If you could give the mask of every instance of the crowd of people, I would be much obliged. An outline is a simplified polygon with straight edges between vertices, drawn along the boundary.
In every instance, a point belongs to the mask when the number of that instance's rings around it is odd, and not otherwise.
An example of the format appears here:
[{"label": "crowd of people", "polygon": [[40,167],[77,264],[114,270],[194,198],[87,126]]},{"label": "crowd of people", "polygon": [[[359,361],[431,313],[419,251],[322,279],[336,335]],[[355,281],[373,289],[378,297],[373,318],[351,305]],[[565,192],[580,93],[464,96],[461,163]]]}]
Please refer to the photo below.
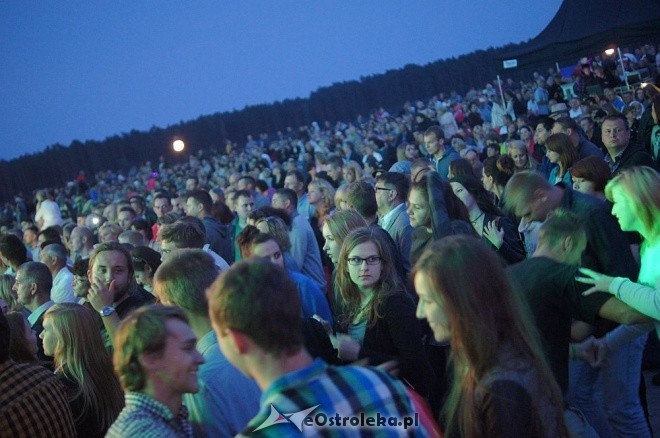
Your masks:
[{"label": "crowd of people", "polygon": [[247,138],[245,145],[227,141],[224,150],[201,150],[176,164],[161,157],[125,172],[103,171],[89,179],[83,171],[64,187],[19,195],[0,212],[0,436],[164,436],[303,435],[356,436],[368,434],[427,436],[651,436],[640,393],[642,357],[648,335],[660,317],[660,89],[651,82],[640,88],[625,87],[626,69],[660,72],[660,49],[646,44],[619,63],[605,56],[580,59],[570,80],[550,71],[546,78],[536,72],[529,82],[498,81],[460,95],[454,91],[404,105],[394,115],[382,108],[354,121],[318,124]]}]

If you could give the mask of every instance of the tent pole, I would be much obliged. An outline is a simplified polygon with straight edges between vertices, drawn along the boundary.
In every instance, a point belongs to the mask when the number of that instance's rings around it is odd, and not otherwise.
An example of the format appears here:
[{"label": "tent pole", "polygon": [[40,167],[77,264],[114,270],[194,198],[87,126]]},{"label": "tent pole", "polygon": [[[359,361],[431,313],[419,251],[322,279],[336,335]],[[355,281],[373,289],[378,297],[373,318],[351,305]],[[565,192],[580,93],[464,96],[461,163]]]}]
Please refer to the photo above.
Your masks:
[{"label": "tent pole", "polygon": [[629,90],[630,88],[628,80],[628,77],[626,73],[625,68],[622,57],[621,51],[619,47],[617,47],[618,55],[619,55],[619,59],[622,69],[622,73],[624,77],[626,85],[626,90]]}]

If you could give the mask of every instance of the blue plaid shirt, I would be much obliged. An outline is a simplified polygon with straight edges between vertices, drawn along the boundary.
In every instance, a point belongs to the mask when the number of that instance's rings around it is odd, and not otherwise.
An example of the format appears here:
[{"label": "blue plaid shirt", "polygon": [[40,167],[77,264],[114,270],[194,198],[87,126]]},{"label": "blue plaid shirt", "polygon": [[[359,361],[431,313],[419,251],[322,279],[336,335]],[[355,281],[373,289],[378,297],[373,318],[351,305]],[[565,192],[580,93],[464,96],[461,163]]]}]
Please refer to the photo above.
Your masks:
[{"label": "blue plaid shirt", "polygon": [[116,420],[107,432],[106,437],[117,438],[131,437],[150,438],[183,437],[193,437],[192,427],[187,419],[189,413],[183,404],[179,412],[176,416],[163,404],[149,396],[138,392],[127,392],[125,396],[125,406]]},{"label": "blue plaid shirt", "polygon": [[[260,413],[251,421],[241,435],[271,437],[306,436],[347,437],[378,436],[430,436],[418,419],[411,400],[404,385],[380,369],[355,366],[331,367],[321,359],[317,359],[308,366],[280,377],[262,393]],[[407,428],[402,427],[405,416],[412,422]],[[336,427],[337,420],[347,423]],[[385,424],[375,424],[379,417]],[[351,420],[357,423],[351,426]]]}]

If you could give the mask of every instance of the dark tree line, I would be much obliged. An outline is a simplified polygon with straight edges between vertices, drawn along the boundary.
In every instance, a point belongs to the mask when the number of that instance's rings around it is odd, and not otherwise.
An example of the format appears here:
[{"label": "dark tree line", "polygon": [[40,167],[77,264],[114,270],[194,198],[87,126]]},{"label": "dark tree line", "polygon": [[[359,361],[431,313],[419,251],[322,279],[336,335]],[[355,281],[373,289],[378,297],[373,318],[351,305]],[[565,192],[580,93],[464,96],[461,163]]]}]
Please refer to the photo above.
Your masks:
[{"label": "dark tree line", "polygon": [[[68,146],[57,144],[48,147],[42,152],[22,156],[10,161],[0,160],[0,197],[5,200],[20,192],[26,193],[37,188],[62,186],[64,182],[72,180],[80,169],[90,175],[102,170],[127,170],[132,166],[148,160],[157,161],[159,156],[170,154],[171,142],[177,136],[185,139],[189,151],[223,145],[226,139],[241,142],[250,134],[269,133],[309,124],[313,121],[330,122],[355,120],[358,115],[367,115],[381,106],[395,114],[405,101],[427,99],[443,91],[457,90],[462,93],[472,87],[482,87],[496,77],[496,54],[516,46],[510,45],[497,49],[479,50],[466,55],[437,61],[424,66],[410,65],[383,73],[319,88],[306,99],[289,99],[271,104],[250,106],[238,111],[205,115],[193,120],[162,128],[154,127],[148,131],[133,131],[109,137],[102,141],[74,141]],[[526,72],[514,72],[519,76]]]}]

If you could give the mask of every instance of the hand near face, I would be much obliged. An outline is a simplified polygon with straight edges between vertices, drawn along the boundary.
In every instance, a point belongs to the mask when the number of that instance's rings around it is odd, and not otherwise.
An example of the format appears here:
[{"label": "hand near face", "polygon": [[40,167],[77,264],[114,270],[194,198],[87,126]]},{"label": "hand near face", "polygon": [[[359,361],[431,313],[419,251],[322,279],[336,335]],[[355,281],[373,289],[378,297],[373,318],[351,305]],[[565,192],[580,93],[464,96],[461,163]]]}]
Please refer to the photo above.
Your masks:
[{"label": "hand near face", "polygon": [[116,289],[115,280],[112,280],[108,286],[101,279],[95,278],[92,282],[89,289],[88,299],[96,311],[100,311],[105,307],[113,305]]}]

